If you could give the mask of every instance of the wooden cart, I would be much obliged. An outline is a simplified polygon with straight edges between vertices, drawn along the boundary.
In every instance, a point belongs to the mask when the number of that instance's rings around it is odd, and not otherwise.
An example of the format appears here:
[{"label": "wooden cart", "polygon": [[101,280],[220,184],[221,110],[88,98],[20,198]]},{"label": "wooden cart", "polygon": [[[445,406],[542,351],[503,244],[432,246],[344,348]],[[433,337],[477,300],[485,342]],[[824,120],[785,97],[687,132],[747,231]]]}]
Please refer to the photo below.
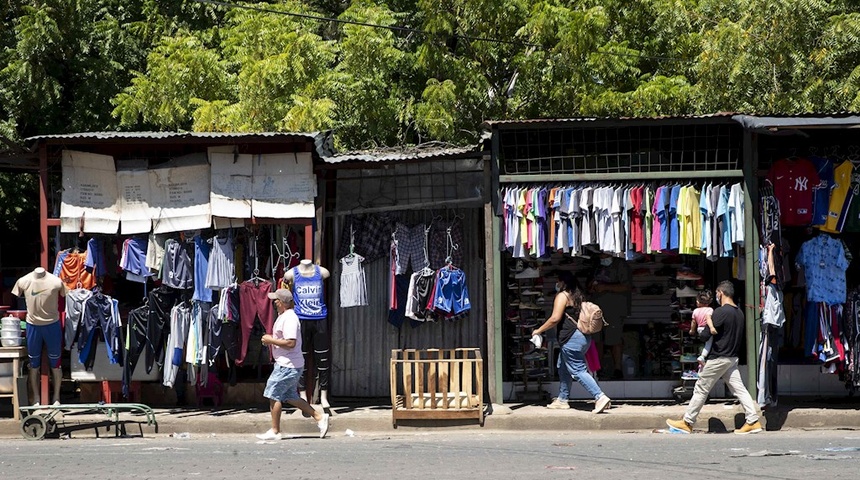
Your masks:
[{"label": "wooden cart", "polygon": [[474,348],[459,348],[455,349],[436,349],[420,350],[414,349],[392,350],[390,365],[390,381],[393,427],[397,428],[397,421],[401,419],[477,419],[482,427],[484,423],[483,400],[483,365],[480,349]]}]

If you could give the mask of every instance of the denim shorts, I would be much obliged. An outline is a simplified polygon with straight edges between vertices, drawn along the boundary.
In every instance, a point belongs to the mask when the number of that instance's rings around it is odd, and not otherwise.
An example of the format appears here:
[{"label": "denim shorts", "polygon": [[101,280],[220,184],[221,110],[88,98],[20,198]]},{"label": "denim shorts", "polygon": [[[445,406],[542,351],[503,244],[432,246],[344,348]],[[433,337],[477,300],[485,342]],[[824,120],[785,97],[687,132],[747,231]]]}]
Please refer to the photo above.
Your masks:
[{"label": "denim shorts", "polygon": [[298,383],[304,369],[290,368],[275,364],[273,371],[268,380],[264,391],[263,396],[272,400],[283,402],[300,398],[297,389]]}]

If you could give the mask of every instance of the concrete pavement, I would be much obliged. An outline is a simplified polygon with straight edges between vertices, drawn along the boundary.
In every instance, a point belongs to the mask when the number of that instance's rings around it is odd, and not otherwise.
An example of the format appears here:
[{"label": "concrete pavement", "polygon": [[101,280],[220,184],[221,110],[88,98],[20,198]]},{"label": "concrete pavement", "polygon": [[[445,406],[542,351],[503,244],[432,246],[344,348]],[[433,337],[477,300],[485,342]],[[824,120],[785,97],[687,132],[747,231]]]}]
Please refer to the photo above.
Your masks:
[{"label": "concrete pavement", "polygon": [[[633,402],[617,403],[604,414],[593,415],[590,403],[573,401],[569,410],[551,410],[541,405],[511,404],[488,406],[484,428],[475,421],[398,421],[398,429],[393,429],[390,406],[354,402],[335,404],[331,421],[330,435],[344,435],[348,429],[356,433],[412,432],[422,429],[490,430],[537,431],[592,430],[617,431],[632,431],[662,429],[666,418],[681,418],[685,407],[672,402]],[[155,409],[159,427],[159,435],[187,432],[193,435],[246,434],[260,433],[269,428],[269,412],[260,406],[247,408],[195,409]],[[860,428],[860,411],[851,398],[838,401],[809,399],[805,400],[783,400],[781,407],[764,412],[763,419],[768,430]],[[743,410],[734,402],[712,401],[704,407],[696,427],[700,432],[732,430],[743,421]],[[75,437],[96,435],[95,429],[89,426],[107,420],[104,415],[68,413],[57,417],[59,427],[81,428],[73,433]],[[282,418],[282,431],[288,434],[315,434],[315,422],[302,416],[300,412],[287,410]],[[138,417],[126,414],[120,417],[131,422],[127,427],[129,434],[155,435],[154,429],[145,425],[138,427]],[[0,437],[19,437],[19,422],[4,417],[0,422]],[[102,428],[97,433],[101,436],[113,436],[113,431]]]}]

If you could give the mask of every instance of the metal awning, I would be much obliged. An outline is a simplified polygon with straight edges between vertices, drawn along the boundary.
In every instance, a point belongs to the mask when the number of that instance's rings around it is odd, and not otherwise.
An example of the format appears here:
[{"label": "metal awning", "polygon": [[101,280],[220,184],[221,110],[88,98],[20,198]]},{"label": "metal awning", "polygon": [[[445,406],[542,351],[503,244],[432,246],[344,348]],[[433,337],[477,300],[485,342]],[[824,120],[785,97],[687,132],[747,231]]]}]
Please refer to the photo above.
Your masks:
[{"label": "metal awning", "polygon": [[806,114],[790,116],[767,116],[745,115],[735,115],[731,118],[737,122],[745,129],[761,131],[763,133],[775,133],[780,130],[791,129],[826,128],[860,128],[860,115],[846,112],[834,114]]}]

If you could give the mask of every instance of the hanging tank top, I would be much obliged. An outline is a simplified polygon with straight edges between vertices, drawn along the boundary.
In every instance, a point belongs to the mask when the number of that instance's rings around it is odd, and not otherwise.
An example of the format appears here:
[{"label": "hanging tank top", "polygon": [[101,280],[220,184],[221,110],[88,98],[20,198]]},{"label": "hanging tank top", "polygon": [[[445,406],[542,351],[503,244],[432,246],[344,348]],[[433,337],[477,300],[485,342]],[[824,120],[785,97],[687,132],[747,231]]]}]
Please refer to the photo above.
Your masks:
[{"label": "hanging tank top", "polygon": [[298,267],[293,267],[293,296],[295,304],[295,312],[300,320],[322,320],[326,318],[327,314],[327,308],[325,304],[323,286],[323,279],[319,267],[314,264],[314,272],[312,276],[308,277],[303,276]]}]

